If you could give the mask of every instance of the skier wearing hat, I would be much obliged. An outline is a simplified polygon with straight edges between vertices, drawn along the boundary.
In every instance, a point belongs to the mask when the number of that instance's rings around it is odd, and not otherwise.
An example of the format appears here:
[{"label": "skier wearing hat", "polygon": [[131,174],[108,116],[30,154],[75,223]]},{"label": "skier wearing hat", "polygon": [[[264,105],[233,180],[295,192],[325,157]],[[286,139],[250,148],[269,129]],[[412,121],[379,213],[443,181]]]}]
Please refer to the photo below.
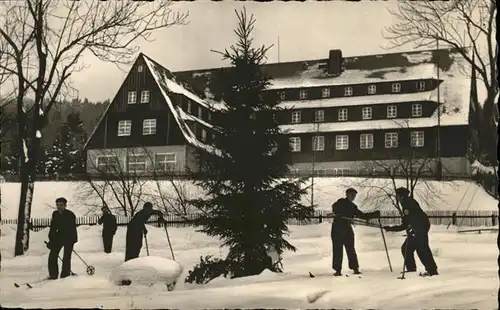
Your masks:
[{"label": "skier wearing hat", "polygon": [[142,240],[147,231],[145,224],[151,215],[156,214],[159,216],[159,221],[163,223],[163,216],[161,212],[157,210],[153,210],[153,206],[151,202],[146,202],[144,205],[142,210],[136,213],[136,214],[128,224],[127,226],[126,241],[126,246],[125,261],[139,257],[140,252],[142,247]]},{"label": "skier wearing hat", "polygon": [[398,232],[406,229],[408,235],[401,248],[406,268],[406,272],[416,272],[416,266],[414,255],[415,250],[420,260],[425,267],[426,272],[419,274],[422,276],[433,276],[438,275],[437,266],[433,257],[429,244],[429,239],[428,234],[431,226],[427,214],[423,211],[418,203],[414,198],[410,196],[410,191],[404,187],[396,188],[396,197],[402,207],[403,215],[402,224],[395,226],[383,226],[386,231]]},{"label": "skier wearing hat", "polygon": [[332,267],[335,271],[334,276],[341,276],[342,263],[343,259],[343,248],[345,247],[348,260],[348,265],[349,269],[353,270],[355,274],[362,274],[359,270],[359,264],[355,248],[355,239],[354,232],[352,228],[352,219],[355,217],[367,220],[373,218],[380,216],[380,211],[365,213],[359,210],[357,206],[353,202],[357,194],[356,190],[352,188],[346,189],[346,197],[338,200],[332,205],[332,209],[334,218],[331,230],[332,248],[332,254],[333,258]]},{"label": "skier wearing hat", "polygon": [[117,223],[116,216],[112,214],[111,210],[110,210],[106,204],[102,208],[103,215],[99,218],[98,223],[99,225],[103,224],[102,236],[104,251],[106,253],[111,253],[112,249],[112,245],[114,236],[117,230]]},{"label": "skier wearing hat", "polygon": [[49,279],[58,279],[58,257],[61,250],[64,247],[60,278],[68,277],[71,273],[71,256],[74,245],[78,240],[77,236],[76,215],[71,211],[66,209],[67,201],[64,197],[56,198],[56,204],[57,210],[53,212],[48,236],[49,240],[46,245],[50,251],[48,259],[48,263]]}]

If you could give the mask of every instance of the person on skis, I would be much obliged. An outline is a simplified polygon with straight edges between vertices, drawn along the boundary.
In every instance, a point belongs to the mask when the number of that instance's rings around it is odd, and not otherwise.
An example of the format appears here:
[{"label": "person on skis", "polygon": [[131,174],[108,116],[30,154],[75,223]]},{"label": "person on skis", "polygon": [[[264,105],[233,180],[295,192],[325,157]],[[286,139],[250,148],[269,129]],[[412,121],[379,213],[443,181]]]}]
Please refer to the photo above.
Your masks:
[{"label": "person on skis", "polygon": [[112,245],[114,236],[117,230],[117,223],[116,216],[112,214],[111,210],[110,210],[106,204],[102,208],[103,215],[99,218],[98,223],[99,225],[103,224],[102,235],[103,245],[105,253],[111,253],[112,249]]},{"label": "person on skis", "polygon": [[158,220],[160,223],[164,222],[162,213],[157,210],[153,210],[153,206],[151,202],[146,202],[144,205],[142,210],[136,213],[136,214],[128,224],[127,227],[126,240],[126,244],[125,261],[139,257],[140,252],[142,247],[142,240],[144,236],[148,232],[145,225],[150,216],[154,214],[158,215]]},{"label": "person on skis", "polygon": [[343,256],[343,248],[345,247],[348,260],[348,265],[349,269],[353,270],[354,274],[360,274],[358,258],[355,249],[355,238],[351,223],[354,217],[368,220],[373,218],[380,217],[380,211],[376,211],[367,213],[360,211],[354,202],[353,202],[358,192],[354,189],[350,188],[346,190],[346,197],[338,199],[332,206],[332,213],[334,217],[331,230],[332,250],[332,267],[335,271],[334,276],[341,276]]},{"label": "person on skis", "polygon": [[389,232],[397,232],[406,230],[407,234],[406,239],[402,245],[401,249],[405,264],[406,272],[416,272],[416,265],[414,255],[415,250],[420,260],[425,267],[426,272],[419,274],[423,276],[433,276],[438,275],[438,269],[429,245],[429,239],[428,234],[431,226],[428,216],[421,208],[419,204],[414,198],[410,196],[410,191],[404,187],[400,187],[395,191],[397,199],[402,207],[403,216],[401,225],[382,227]]},{"label": "person on skis", "polygon": [[71,257],[74,245],[78,241],[76,221],[76,215],[71,211],[66,209],[67,201],[64,197],[56,198],[56,204],[57,210],[52,213],[50,228],[48,236],[49,240],[47,247],[50,251],[48,259],[48,263],[49,279],[58,279],[58,259],[60,251],[64,247],[61,273],[60,278],[68,277],[71,273]]}]

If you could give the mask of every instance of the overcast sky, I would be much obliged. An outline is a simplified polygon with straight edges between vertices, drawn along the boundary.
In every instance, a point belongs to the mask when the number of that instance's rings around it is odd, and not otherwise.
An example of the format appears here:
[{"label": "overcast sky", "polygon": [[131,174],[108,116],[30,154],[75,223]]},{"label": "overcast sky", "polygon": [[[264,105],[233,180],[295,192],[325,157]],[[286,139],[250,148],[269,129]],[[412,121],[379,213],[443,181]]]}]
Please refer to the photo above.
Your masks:
[{"label": "overcast sky", "polygon": [[[141,51],[172,71],[189,70],[222,66],[221,56],[209,50],[222,50],[235,42],[236,38],[233,31],[238,21],[234,11],[246,7],[248,13],[254,14],[256,19],[255,44],[275,45],[268,54],[268,62],[278,62],[278,36],[280,41],[280,62],[327,58],[330,49],[341,49],[344,56],[380,53],[386,52],[381,46],[386,45],[381,34],[383,28],[391,23],[391,16],[386,9],[396,7],[396,1],[328,2],[285,3],[281,2],[260,3],[252,2],[211,2],[202,0],[193,2],[179,2],[172,6],[174,10],[189,11],[189,24],[160,30],[153,34],[155,41],[141,44]],[[74,75],[73,80],[81,98],[86,97],[93,101],[112,99],[116,93],[126,74],[118,69],[115,65],[101,62],[90,56],[86,56],[84,60],[90,67],[84,71]],[[399,51],[396,49],[389,52]]]}]

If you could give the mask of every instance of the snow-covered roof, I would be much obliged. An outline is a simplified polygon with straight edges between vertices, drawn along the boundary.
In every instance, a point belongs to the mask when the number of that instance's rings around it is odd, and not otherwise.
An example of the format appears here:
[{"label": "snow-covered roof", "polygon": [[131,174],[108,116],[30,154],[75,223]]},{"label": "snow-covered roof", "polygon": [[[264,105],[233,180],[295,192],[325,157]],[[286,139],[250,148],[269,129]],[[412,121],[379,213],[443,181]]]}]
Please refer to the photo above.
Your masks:
[{"label": "snow-covered roof", "polygon": [[[219,154],[220,151],[211,146],[199,141],[196,136],[185,122],[188,118],[188,115],[179,108],[174,106],[174,105],[168,94],[171,92],[184,95],[193,100],[207,107],[209,106],[200,98],[182,86],[170,76],[173,76],[167,69],[155,62],[147,56],[143,55],[144,60],[146,64],[157,84],[168,106],[184,137],[188,143],[196,147],[204,149],[209,152]],[[199,122],[205,125],[209,124],[193,116],[189,116],[189,119]]]}]

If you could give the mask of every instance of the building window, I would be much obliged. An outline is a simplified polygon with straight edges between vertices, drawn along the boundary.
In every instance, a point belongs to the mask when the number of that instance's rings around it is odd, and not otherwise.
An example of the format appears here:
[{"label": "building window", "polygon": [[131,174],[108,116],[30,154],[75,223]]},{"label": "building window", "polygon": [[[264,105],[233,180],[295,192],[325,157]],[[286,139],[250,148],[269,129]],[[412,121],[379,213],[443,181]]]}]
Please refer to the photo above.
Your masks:
[{"label": "building window", "polygon": [[175,163],[176,161],[176,153],[166,153],[162,154],[158,153],[160,154],[155,154],[155,169],[162,171],[169,171]]},{"label": "building window", "polygon": [[207,139],[207,133],[206,129],[202,129],[201,132],[201,139],[204,143]]},{"label": "building window", "polygon": [[344,95],[347,96],[352,96],[353,94],[353,88],[349,86],[350,87],[345,87],[344,90]]},{"label": "building window", "polygon": [[279,95],[281,100],[285,100],[286,98],[286,96],[285,91],[281,91],[280,93],[279,91]]},{"label": "building window", "polygon": [[103,155],[101,156],[97,156],[96,159],[96,166],[97,170],[101,172],[105,171],[110,172],[116,172],[120,171],[120,165],[117,157],[113,155]]},{"label": "building window", "polygon": [[412,107],[412,117],[421,117],[423,113],[422,108],[422,104],[413,104]]},{"label": "building window", "polygon": [[372,149],[374,144],[374,138],[373,134],[361,134],[360,137],[360,148],[363,149]]},{"label": "building window", "polygon": [[146,170],[146,162],[147,156],[145,155],[133,154],[129,154],[127,157],[127,171],[136,173],[139,172],[145,172]]},{"label": "building window", "polygon": [[145,90],[141,92],[141,103],[148,103],[150,98],[150,94],[149,90]]},{"label": "building window", "polygon": [[155,119],[145,119],[143,122],[143,135],[154,135],[156,132],[156,128],[157,120]]},{"label": "building window", "polygon": [[372,108],[370,107],[363,107],[362,110],[362,118],[363,120],[367,120],[372,119]]},{"label": "building window", "polygon": [[325,148],[324,141],[324,136],[313,136],[312,142],[313,146],[312,145],[313,151],[324,151],[324,146]]},{"label": "building window", "polygon": [[411,132],[411,147],[423,147],[424,145],[424,132],[422,131],[414,131],[416,132]]},{"label": "building window", "polygon": [[198,110],[198,118],[201,119],[202,119],[203,111],[201,107],[199,105]]},{"label": "building window", "polygon": [[368,94],[375,94],[376,92],[376,85],[369,85],[368,90]]},{"label": "building window", "polygon": [[187,113],[191,114],[192,112],[192,104],[190,100],[188,100],[187,105]]},{"label": "building window", "polygon": [[393,105],[387,107],[387,118],[396,118],[397,116],[397,106]]},{"label": "building window", "polygon": [[416,87],[417,85],[417,90],[420,91],[424,91],[426,88],[426,82],[424,81],[418,81]]},{"label": "building window", "polygon": [[292,137],[289,139],[292,151],[293,152],[300,152],[301,148],[301,141],[300,137]]},{"label": "building window", "polygon": [[300,98],[301,100],[306,99],[307,99],[307,91],[305,90],[300,90],[300,94],[299,92]]},{"label": "building window", "polygon": [[318,110],[316,111],[315,112],[315,122],[324,122],[324,110]]},{"label": "building window", "polygon": [[132,121],[130,120],[123,120],[118,122],[118,136],[130,136],[131,134],[131,129]]},{"label": "building window", "polygon": [[208,120],[211,121],[212,121],[212,114],[209,110],[208,112]]},{"label": "building window", "polygon": [[397,148],[398,146],[398,134],[396,133],[385,133],[385,148]]},{"label": "building window", "polygon": [[143,70],[143,66],[141,65],[139,65],[137,69],[139,71],[137,72],[142,72]]},{"label": "building window", "polygon": [[137,100],[137,95],[135,91],[129,91],[128,94],[128,104],[135,104]]},{"label": "building window", "polygon": [[392,86],[392,91],[393,93],[397,93],[401,92],[401,84],[399,83],[393,83]]},{"label": "building window", "polygon": [[348,135],[337,135],[336,138],[336,150],[347,150],[349,145],[349,139]]},{"label": "building window", "polygon": [[292,123],[300,123],[301,121],[301,112],[299,111],[294,111],[296,112],[292,112]]},{"label": "building window", "polygon": [[339,108],[338,115],[338,120],[341,121],[347,121],[348,119],[348,109],[346,108],[341,108],[340,110]]},{"label": "building window", "polygon": [[328,88],[323,88],[322,92],[322,96],[323,98],[330,97],[330,89]]}]

